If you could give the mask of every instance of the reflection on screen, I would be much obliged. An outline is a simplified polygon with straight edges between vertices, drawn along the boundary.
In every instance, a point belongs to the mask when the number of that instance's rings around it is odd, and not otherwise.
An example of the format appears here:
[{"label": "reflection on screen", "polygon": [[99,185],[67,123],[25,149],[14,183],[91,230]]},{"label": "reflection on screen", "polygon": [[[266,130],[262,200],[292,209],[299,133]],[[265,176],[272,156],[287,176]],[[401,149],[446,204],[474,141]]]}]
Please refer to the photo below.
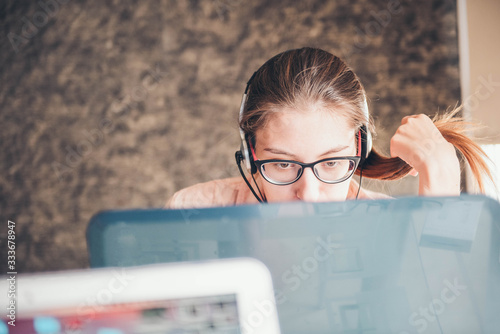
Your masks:
[{"label": "reflection on screen", "polygon": [[152,301],[135,303],[108,305],[97,305],[83,307],[78,309],[50,310],[42,314],[17,320],[15,327],[9,326],[6,333],[39,334],[79,333],[84,334],[113,334],[146,333],[150,334],[191,333],[219,333],[223,334],[240,333],[237,308],[236,295],[223,295],[219,296],[188,298],[164,301]]}]

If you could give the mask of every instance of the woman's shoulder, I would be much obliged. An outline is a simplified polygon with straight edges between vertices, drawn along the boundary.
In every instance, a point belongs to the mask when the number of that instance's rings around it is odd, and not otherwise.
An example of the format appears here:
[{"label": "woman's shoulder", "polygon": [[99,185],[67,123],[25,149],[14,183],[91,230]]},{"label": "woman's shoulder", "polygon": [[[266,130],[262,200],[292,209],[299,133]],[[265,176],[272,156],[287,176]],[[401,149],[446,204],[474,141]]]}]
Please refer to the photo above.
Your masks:
[{"label": "woman's shoulder", "polygon": [[230,178],[214,180],[202,183],[196,184],[178,191],[167,201],[165,208],[173,209],[194,208],[221,206],[228,206],[246,203],[249,201],[249,191],[241,178],[234,177],[236,178]]}]

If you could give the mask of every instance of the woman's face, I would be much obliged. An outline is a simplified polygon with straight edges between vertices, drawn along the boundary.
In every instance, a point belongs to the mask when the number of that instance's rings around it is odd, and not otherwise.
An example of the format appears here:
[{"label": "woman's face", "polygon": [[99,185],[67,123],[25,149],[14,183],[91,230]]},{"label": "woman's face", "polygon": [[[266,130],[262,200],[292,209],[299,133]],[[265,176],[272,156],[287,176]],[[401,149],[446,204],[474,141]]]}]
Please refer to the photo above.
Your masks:
[{"label": "woman's face", "polygon": [[[326,110],[312,106],[309,110],[281,109],[272,116],[267,125],[256,132],[256,139],[255,152],[258,160],[276,159],[293,160],[305,163],[309,163],[326,158],[356,155],[355,130],[347,121],[345,117],[332,115],[333,113]],[[324,201],[341,201],[346,199],[351,179],[335,184],[328,184],[317,179],[311,168],[305,168],[299,180],[289,185],[275,185],[268,182],[261,177],[257,179],[258,185],[268,202],[275,202],[300,200],[313,202]]]}]

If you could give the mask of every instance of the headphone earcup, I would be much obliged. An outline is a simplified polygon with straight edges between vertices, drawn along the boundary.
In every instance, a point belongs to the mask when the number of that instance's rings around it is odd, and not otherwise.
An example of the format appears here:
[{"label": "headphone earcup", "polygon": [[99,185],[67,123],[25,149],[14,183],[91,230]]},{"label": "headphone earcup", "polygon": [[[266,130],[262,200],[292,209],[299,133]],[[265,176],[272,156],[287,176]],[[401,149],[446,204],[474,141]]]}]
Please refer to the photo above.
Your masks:
[{"label": "headphone earcup", "polygon": [[248,147],[244,138],[242,138],[240,148],[240,150],[243,162],[246,169],[246,170],[250,172],[251,167],[249,153]]},{"label": "headphone earcup", "polygon": [[248,138],[246,135],[247,150],[247,154],[249,158],[249,167],[250,165],[249,171],[252,175],[256,173],[257,172],[257,168],[255,164],[252,152],[250,148],[255,146],[255,144],[256,143],[252,142],[252,146],[248,145]]},{"label": "headphone earcup", "polygon": [[[360,130],[361,134],[361,155],[360,166],[362,166],[369,155],[372,149],[372,136],[368,129],[366,125],[362,125]],[[365,116],[367,123],[370,119],[370,115],[367,103],[366,96],[364,98],[363,105],[363,109],[362,109]]]},{"label": "headphone earcup", "polygon": [[255,165],[252,153],[248,144],[248,139],[246,135],[240,129],[241,141],[240,150],[244,164],[246,169],[249,173],[254,174],[258,171]]},{"label": "headphone earcup", "polygon": [[361,145],[361,152],[360,156],[361,156],[360,162],[360,166],[362,166],[370,153],[372,146],[372,138],[370,133],[365,125],[364,125],[360,127]]},{"label": "headphone earcup", "polygon": [[250,165],[251,163],[251,168],[250,170],[251,174],[255,174],[257,172],[257,168],[255,164],[252,156],[250,156],[251,161]]}]

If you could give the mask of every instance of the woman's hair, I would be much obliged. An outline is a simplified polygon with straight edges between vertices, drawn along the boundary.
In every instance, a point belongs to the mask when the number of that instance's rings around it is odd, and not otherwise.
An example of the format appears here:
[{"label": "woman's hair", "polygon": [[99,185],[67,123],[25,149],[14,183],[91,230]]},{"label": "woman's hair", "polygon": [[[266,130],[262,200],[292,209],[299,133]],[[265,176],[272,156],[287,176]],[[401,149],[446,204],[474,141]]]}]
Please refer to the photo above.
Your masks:
[{"label": "woman's hair", "polygon": [[[345,117],[353,128],[358,129],[364,124],[370,132],[374,134],[374,127],[372,122],[363,111],[366,104],[366,98],[365,91],[359,79],[350,67],[339,58],[323,50],[314,48],[302,48],[283,52],[270,59],[258,69],[251,80],[244,110],[240,123],[240,127],[249,138],[255,138],[256,131],[266,125],[272,115],[281,111],[285,108],[292,108],[298,110],[309,110],[306,106],[313,105],[340,113],[340,117]],[[486,155],[480,147],[465,135],[467,124],[464,120],[455,116],[461,108],[455,110],[433,120],[436,126],[447,141],[454,145],[469,164],[481,191],[485,191],[482,175],[486,174],[491,180],[491,174],[484,159]],[[407,175],[411,170],[411,166],[398,157],[389,158],[372,149],[362,167],[363,176],[376,179],[389,180],[399,179]]]}]

